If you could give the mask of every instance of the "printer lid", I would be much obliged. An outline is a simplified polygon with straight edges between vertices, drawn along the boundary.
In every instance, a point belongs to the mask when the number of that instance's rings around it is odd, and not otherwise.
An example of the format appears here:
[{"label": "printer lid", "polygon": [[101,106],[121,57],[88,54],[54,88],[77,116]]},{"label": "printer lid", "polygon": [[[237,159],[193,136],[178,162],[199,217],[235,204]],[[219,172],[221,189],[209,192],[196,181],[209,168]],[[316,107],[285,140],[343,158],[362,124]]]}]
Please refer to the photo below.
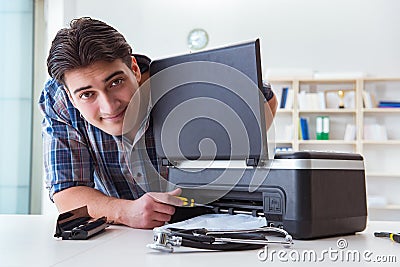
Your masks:
[{"label": "printer lid", "polygon": [[255,164],[261,159],[268,159],[264,112],[264,98],[259,90],[262,86],[259,39],[236,45],[205,51],[172,57],[153,61],[150,66],[150,76],[151,98],[153,107],[151,113],[156,152],[159,159],[171,161],[200,160],[245,160],[251,164]]},{"label": "printer lid", "polygon": [[359,154],[353,153],[336,152],[330,151],[332,152],[322,151],[300,151],[296,152],[282,152],[276,153],[274,158],[277,159],[318,159],[339,160],[355,160],[362,161],[363,157]]}]

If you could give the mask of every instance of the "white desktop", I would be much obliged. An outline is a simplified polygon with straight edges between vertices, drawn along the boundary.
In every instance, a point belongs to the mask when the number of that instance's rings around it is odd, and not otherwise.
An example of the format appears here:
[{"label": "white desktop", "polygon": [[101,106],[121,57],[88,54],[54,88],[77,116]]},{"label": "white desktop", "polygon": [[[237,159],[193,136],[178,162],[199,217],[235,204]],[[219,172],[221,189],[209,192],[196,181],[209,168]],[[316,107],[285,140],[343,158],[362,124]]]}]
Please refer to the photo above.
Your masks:
[{"label": "white desktop", "polygon": [[366,230],[355,235],[351,235],[313,240],[294,240],[294,245],[288,249],[278,245],[269,245],[266,250],[254,250],[230,252],[221,252],[201,250],[179,247],[172,253],[164,253],[149,249],[145,246],[153,241],[153,232],[149,230],[140,230],[122,226],[111,225],[102,233],[87,240],[61,240],[53,237],[57,218],[53,216],[37,215],[0,215],[0,266],[142,266],[172,266],[176,267],[181,266],[239,266],[259,266],[271,264],[282,264],[295,262],[300,266],[308,266],[312,264],[334,264],[363,265],[367,263],[375,265],[386,261],[385,266],[397,266],[400,259],[400,244],[394,242],[387,238],[377,238],[372,234],[376,231],[387,231],[397,233],[399,229],[397,222],[385,222],[369,221]]}]

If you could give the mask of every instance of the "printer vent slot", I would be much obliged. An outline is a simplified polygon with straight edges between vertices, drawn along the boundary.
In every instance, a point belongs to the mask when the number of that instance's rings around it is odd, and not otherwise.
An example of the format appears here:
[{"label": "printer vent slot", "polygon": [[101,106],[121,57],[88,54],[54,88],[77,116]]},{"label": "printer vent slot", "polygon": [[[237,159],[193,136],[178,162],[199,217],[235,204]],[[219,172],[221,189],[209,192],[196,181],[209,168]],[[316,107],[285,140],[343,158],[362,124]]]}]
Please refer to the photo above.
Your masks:
[{"label": "printer vent slot", "polygon": [[263,209],[263,205],[262,201],[258,201],[248,200],[250,201],[243,200],[237,201],[226,199],[222,200],[224,201],[217,201],[212,203],[212,205],[216,208],[213,210],[217,213],[239,214],[247,214],[255,216],[264,216]]}]

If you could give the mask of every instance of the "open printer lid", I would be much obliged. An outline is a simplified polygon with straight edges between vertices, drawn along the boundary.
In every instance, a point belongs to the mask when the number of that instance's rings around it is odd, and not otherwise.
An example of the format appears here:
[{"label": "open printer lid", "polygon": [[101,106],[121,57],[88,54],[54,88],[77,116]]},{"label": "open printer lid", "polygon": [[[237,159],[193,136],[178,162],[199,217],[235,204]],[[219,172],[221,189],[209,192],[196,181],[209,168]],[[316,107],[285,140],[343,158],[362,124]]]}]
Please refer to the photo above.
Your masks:
[{"label": "open printer lid", "polygon": [[[261,82],[261,75],[259,43],[255,41],[233,46],[153,61],[150,67],[150,77],[153,129],[157,156],[161,159],[164,165],[169,165],[168,182],[184,190],[182,195],[195,199],[197,203],[211,205],[212,209],[205,207],[177,208],[171,222],[188,218],[204,213],[220,213],[260,215],[265,217],[269,224],[285,228],[294,238],[307,239],[354,233],[365,229],[367,216],[365,186],[365,174],[363,160],[360,155],[324,152],[297,152],[275,155],[272,165],[258,164],[264,160],[268,162],[266,131],[264,113],[264,97],[260,94]],[[208,162],[217,163],[212,167],[194,164]],[[240,164],[234,168],[232,162]]]},{"label": "open printer lid", "polygon": [[264,113],[264,99],[259,89],[262,86],[259,39],[236,45],[205,51],[155,60],[150,64],[150,83],[151,89],[153,130],[157,155],[163,163],[172,161],[217,160],[245,160],[250,165],[256,165],[260,159],[268,159]]}]

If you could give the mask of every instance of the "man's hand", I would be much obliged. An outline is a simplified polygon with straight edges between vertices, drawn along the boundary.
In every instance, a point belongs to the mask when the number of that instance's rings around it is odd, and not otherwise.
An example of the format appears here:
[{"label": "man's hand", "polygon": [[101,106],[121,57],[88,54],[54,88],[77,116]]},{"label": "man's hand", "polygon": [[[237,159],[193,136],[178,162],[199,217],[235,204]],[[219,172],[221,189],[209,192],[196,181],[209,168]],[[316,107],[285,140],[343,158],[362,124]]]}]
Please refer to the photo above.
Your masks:
[{"label": "man's hand", "polygon": [[182,206],[183,202],[179,199],[175,197],[181,194],[182,190],[178,188],[170,192],[165,193],[151,192],[147,193],[138,199],[136,200],[125,203],[126,207],[123,208],[126,214],[121,214],[121,222],[126,225],[136,228],[152,228],[164,225],[166,222],[170,221],[171,217],[175,212],[175,206]]},{"label": "man's hand", "polygon": [[107,196],[93,188],[82,186],[75,186],[59,192],[54,195],[54,200],[60,212],[65,212],[83,206],[87,205],[90,216],[96,218],[106,216],[109,221],[114,221],[114,223],[122,224],[136,228],[153,228],[159,226],[170,220],[175,211],[175,206],[183,206],[183,201],[175,197],[180,195],[182,190],[178,188],[170,192],[162,193],[150,192],[135,200],[120,199]]}]

